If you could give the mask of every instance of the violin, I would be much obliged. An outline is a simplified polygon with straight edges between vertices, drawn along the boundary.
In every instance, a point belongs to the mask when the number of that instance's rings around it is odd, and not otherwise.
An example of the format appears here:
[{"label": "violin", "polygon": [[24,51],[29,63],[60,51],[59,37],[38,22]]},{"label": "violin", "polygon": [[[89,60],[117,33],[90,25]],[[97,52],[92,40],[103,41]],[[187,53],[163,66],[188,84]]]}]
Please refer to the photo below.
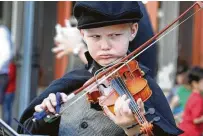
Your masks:
[{"label": "violin", "polygon": [[[138,64],[134,59],[139,55],[150,47],[171,31],[177,27],[175,25],[170,31],[165,34],[164,32],[170,28],[184,16],[185,14],[196,6],[199,7],[198,11],[203,8],[203,2],[196,2],[184,12],[176,19],[172,23],[167,26],[161,31],[151,38],[146,42],[138,48],[122,59],[119,62],[101,69],[99,72],[95,73],[95,76],[89,80],[86,84],[72,93],[68,95],[68,100],[70,100],[85,89],[86,91],[79,97],[72,102],[68,101],[69,105],[65,108],[56,116],[49,116],[49,120],[53,120],[60,116],[67,109],[77,101],[83,97],[87,95],[90,102],[97,103],[99,97],[105,94],[107,96],[105,100],[102,101],[102,104],[107,105],[112,113],[114,113],[114,104],[117,98],[125,93],[131,101],[129,106],[132,111],[135,115],[135,117],[140,127],[140,132],[149,136],[153,135],[152,131],[153,127],[152,123],[147,121],[144,114],[141,113],[136,101],[139,98],[141,98],[143,102],[150,98],[152,92],[147,82],[144,78],[144,72],[139,68]],[[99,89],[102,86],[110,92],[106,94],[103,90]],[[186,19],[179,24],[179,25],[183,22],[188,19]],[[107,85],[102,83],[107,82]],[[158,117],[153,120],[158,120]],[[95,88],[99,88],[96,91]],[[152,112],[153,110],[148,109]],[[157,37],[161,36],[161,38]]]},{"label": "violin", "polygon": [[[125,93],[130,100],[129,106],[133,113],[135,118],[140,126],[140,133],[150,135],[148,136],[152,135],[152,129],[153,127],[152,122],[149,123],[141,112],[139,107],[136,102],[140,97],[144,103],[152,94],[152,92],[148,84],[146,79],[143,77],[145,74],[140,68],[137,61],[136,60],[132,60],[120,69],[114,74],[107,78],[105,82],[101,84],[97,84],[97,89],[96,87],[94,91],[87,93],[88,100],[92,103],[98,103],[98,98],[105,95],[105,99],[100,102],[100,105],[106,105],[113,114],[114,112],[114,105],[118,97],[124,95]],[[110,73],[115,70],[114,69],[111,71],[108,72]],[[154,114],[155,111],[154,111],[150,114]]]}]

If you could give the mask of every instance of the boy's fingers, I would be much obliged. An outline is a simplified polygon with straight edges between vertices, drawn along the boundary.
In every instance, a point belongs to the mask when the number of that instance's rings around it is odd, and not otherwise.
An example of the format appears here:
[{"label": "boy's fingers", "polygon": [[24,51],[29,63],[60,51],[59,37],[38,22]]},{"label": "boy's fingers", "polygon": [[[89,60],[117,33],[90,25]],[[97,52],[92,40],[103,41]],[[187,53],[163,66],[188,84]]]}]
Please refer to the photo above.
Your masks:
[{"label": "boy's fingers", "polygon": [[127,95],[125,94],[121,96],[121,98],[124,102],[127,98]]},{"label": "boy's fingers", "polygon": [[133,116],[133,114],[130,108],[129,107],[130,99],[128,99],[128,101],[127,99],[123,105],[121,112],[122,117],[123,116],[127,116],[129,117]]},{"label": "boy's fingers", "polygon": [[60,93],[62,101],[65,102],[69,101],[68,100],[68,96],[64,93]]},{"label": "boy's fingers", "polygon": [[116,116],[121,116],[121,113],[120,113],[122,109],[123,102],[122,97],[118,97],[118,98],[115,103],[114,107],[114,111]]},{"label": "boy's fingers", "polygon": [[122,116],[124,114],[123,111],[123,107],[126,101],[127,97],[125,94],[123,95],[116,100],[114,109],[116,117],[117,116]]},{"label": "boy's fingers", "polygon": [[125,115],[127,114],[128,115],[132,112],[128,112],[131,111],[129,107],[130,99],[128,99],[128,101],[127,99],[123,105],[123,109],[122,107],[123,111],[122,109],[122,114],[126,114]]},{"label": "boy's fingers", "polygon": [[50,93],[52,94],[49,94],[49,99],[50,101],[53,106],[56,106],[57,102],[56,101],[56,95],[54,93]]},{"label": "boy's fingers", "polygon": [[106,99],[108,97],[104,96],[101,96],[97,99],[100,101],[102,101]]},{"label": "boy's fingers", "polygon": [[105,113],[111,120],[115,122],[115,115],[109,110],[107,106],[103,106],[103,109]]},{"label": "boy's fingers", "polygon": [[144,104],[142,100],[141,99],[140,97],[137,101],[138,106],[140,107],[141,113],[145,114],[143,113],[145,113]]},{"label": "boy's fingers", "polygon": [[103,103],[106,98],[105,96],[102,96],[98,98],[99,102],[99,105],[102,106],[103,106]]},{"label": "boy's fingers", "polygon": [[50,102],[49,98],[45,98],[47,99],[44,99],[44,102],[47,108],[50,112],[55,113],[55,110],[52,104],[51,105],[51,100]]},{"label": "boy's fingers", "polygon": [[34,108],[36,112],[40,112],[44,110],[41,106],[41,104],[36,106],[34,107],[36,108]]}]

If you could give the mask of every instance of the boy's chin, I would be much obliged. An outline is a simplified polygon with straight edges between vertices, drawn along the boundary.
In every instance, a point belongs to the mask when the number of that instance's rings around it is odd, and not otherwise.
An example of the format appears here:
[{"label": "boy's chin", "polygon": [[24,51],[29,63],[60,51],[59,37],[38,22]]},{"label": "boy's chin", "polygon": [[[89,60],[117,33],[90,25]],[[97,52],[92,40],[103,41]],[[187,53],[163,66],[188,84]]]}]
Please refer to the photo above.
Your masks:
[{"label": "boy's chin", "polygon": [[97,62],[99,63],[99,65],[103,66],[107,66],[112,64],[116,62],[116,60],[105,60],[107,61],[103,60],[105,61],[101,61]]}]

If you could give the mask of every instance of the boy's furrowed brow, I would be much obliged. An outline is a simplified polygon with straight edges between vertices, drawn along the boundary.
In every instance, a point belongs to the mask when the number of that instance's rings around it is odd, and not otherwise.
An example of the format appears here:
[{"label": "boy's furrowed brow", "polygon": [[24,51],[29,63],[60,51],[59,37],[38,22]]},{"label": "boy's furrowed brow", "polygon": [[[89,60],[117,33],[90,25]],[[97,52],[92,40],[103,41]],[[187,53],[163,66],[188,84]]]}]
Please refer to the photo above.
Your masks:
[{"label": "boy's furrowed brow", "polygon": [[105,29],[102,33],[101,31],[103,30],[97,31],[93,30],[89,29],[90,30],[85,30],[88,36],[89,35],[99,35],[103,34],[108,35],[116,34],[125,32],[125,29],[120,29],[109,31],[110,30],[105,31]]},{"label": "boy's furrowed brow", "polygon": [[125,32],[122,30],[116,30],[118,31],[109,32],[108,35],[116,34]]},{"label": "boy's furrowed brow", "polygon": [[99,34],[99,33],[92,30],[86,30],[87,34],[88,35],[92,35]]}]

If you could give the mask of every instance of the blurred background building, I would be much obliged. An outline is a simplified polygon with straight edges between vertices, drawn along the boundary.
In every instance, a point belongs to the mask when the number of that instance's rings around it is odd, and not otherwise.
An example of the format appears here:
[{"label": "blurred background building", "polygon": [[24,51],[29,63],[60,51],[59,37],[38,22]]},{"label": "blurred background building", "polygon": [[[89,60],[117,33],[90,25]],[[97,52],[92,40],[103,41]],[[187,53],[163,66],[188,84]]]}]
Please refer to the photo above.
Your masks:
[{"label": "blurred background building", "polygon": [[[56,2],[51,2],[45,1],[41,2],[37,1],[36,2],[8,1],[0,1],[0,23],[6,25],[11,30],[15,46],[14,50],[17,61],[17,86],[13,118],[14,117],[18,118],[22,112],[31,100],[38,95],[38,92],[49,85],[52,80],[59,78],[68,70],[72,69],[75,62],[71,60],[71,56],[64,57],[61,60],[55,59],[55,55],[50,50],[55,46],[53,38],[56,34],[55,29],[55,25],[59,22],[63,27],[66,19],[72,17],[72,8],[75,3],[70,1]],[[156,49],[158,54],[157,61],[158,66],[156,79],[161,87],[166,90],[172,87],[176,70],[179,60],[183,60],[191,66],[196,65],[203,66],[203,43],[203,27],[200,26],[203,24],[203,11],[201,11],[181,25],[171,33],[161,40],[159,41],[159,45]],[[195,2],[168,2],[154,1],[152,2],[147,2],[146,5],[152,24],[155,34],[163,28],[170,23],[185,10]]]}]

